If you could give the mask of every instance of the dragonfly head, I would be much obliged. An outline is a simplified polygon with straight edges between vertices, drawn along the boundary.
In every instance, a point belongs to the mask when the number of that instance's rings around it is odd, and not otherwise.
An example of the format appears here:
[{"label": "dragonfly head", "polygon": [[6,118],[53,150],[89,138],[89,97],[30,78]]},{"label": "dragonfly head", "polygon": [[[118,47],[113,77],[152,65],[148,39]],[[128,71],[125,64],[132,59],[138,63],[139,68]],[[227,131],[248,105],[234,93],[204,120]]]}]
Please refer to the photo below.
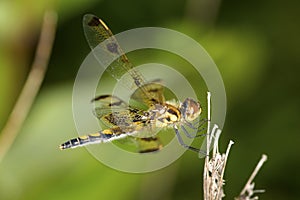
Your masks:
[{"label": "dragonfly head", "polygon": [[185,120],[190,122],[194,120],[201,114],[202,110],[199,102],[191,98],[187,98],[182,104],[180,108],[181,113]]}]

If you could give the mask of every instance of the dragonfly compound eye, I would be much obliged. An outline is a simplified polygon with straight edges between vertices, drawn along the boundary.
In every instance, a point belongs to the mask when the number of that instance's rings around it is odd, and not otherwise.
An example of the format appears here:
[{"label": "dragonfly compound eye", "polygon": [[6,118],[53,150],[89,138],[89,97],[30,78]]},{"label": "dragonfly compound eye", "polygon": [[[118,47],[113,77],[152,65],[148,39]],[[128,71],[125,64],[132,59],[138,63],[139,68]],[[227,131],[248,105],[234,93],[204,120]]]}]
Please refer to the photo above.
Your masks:
[{"label": "dragonfly compound eye", "polygon": [[184,117],[187,121],[192,121],[194,120],[201,114],[202,110],[199,102],[191,98],[187,98],[183,103],[181,107],[181,110]]}]

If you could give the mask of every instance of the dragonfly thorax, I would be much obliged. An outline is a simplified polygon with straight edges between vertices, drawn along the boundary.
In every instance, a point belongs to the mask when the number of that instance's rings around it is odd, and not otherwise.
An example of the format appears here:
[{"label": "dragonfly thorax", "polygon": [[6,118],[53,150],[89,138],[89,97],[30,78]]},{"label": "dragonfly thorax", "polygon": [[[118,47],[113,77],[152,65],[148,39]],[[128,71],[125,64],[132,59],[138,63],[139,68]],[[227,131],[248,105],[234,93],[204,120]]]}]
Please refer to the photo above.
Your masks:
[{"label": "dragonfly thorax", "polygon": [[181,115],[180,110],[176,106],[169,104],[166,103],[165,105],[159,105],[159,104],[155,106],[157,108],[151,111],[154,112],[155,112],[155,118],[157,122],[157,124],[156,122],[157,127],[165,127],[169,125],[173,124],[180,121],[181,117]]}]

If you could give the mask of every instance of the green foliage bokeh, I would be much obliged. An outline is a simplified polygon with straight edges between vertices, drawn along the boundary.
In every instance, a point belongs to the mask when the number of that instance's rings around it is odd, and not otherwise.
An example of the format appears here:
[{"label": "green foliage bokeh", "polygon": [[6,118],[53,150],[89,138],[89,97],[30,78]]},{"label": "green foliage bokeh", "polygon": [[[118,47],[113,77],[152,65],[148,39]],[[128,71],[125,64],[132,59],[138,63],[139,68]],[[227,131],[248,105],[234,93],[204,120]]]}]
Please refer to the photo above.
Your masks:
[{"label": "green foliage bokeh", "polygon": [[[28,74],[33,57],[44,10],[48,8],[57,10],[59,19],[57,35],[45,80],[30,113],[15,142],[0,165],[0,199],[151,199],[202,199],[202,174],[203,162],[192,152],[187,152],[176,162],[162,170],[147,174],[129,174],[116,171],[98,162],[83,148],[70,151],[60,151],[57,147],[62,142],[77,135],[72,116],[72,87],[79,66],[89,51],[88,45],[84,38],[81,19],[85,13],[92,13],[103,19],[115,33],[136,27],[151,26],[171,28],[189,35],[200,43],[208,52],[217,64],[224,80],[228,101],[228,109],[225,125],[220,141],[220,146],[223,151],[231,138],[235,143],[230,154],[225,176],[226,181],[225,192],[228,199],[238,195],[262,153],[266,153],[269,159],[256,178],[256,188],[266,188],[266,193],[260,195],[262,199],[298,199],[300,183],[295,171],[300,167],[298,155],[300,98],[299,92],[299,27],[300,15],[298,10],[300,2],[284,3],[278,0],[272,1],[213,1],[216,5],[209,4],[204,0],[199,3],[195,0],[161,1],[114,0],[92,1],[75,0],[63,1],[0,1],[0,128],[3,127]],[[155,55],[157,60],[169,58]],[[137,56],[136,60],[142,62],[143,58]],[[191,76],[187,70],[187,77]]]}]

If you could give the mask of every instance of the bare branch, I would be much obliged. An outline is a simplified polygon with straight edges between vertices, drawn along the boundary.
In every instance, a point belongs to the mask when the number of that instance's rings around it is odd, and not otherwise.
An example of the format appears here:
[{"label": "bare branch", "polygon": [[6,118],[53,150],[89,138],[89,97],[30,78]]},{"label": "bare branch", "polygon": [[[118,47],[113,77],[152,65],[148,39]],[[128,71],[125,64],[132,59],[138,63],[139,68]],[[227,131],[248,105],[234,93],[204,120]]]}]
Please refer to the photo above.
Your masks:
[{"label": "bare branch", "polygon": [[[210,123],[211,118],[210,113],[210,94],[209,92],[207,97],[208,105],[208,125],[206,141],[207,155],[205,159],[204,169],[203,180],[204,200],[221,200],[225,196],[223,190],[224,180],[224,176],[225,168],[230,149],[233,143],[231,140],[229,144],[226,153],[220,154],[218,146],[218,142],[221,132],[221,131],[215,123],[211,130]],[[208,152],[212,149],[211,153]]]},{"label": "bare branch", "polygon": [[[209,91],[207,97],[208,105],[208,124],[206,142],[206,148],[207,154],[205,160],[203,178],[203,184],[204,200],[221,200],[225,196],[224,192],[223,187],[225,183],[224,176],[225,169],[230,149],[234,142],[230,140],[225,154],[219,152],[218,143],[221,131],[216,123],[211,129],[210,119],[211,121],[210,109],[210,105],[211,101],[210,100],[211,96]],[[255,185],[253,181],[255,177],[265,161],[267,160],[267,156],[262,154],[262,157],[246,184],[239,196],[234,199],[237,200],[255,200],[259,198],[256,196],[253,197],[254,194],[264,192],[264,190],[254,190]],[[208,152],[212,149],[211,153]]]},{"label": "bare branch", "polygon": [[44,80],[44,76],[48,66],[48,62],[51,54],[53,43],[55,36],[57,20],[57,16],[56,12],[52,11],[47,11],[44,16],[43,23],[39,40],[37,48],[31,70],[28,76],[24,86],[16,103],[4,127],[0,136],[0,162],[1,162],[13,143],[24,121],[25,120],[34,100],[38,92],[42,82]]},{"label": "bare branch", "polygon": [[258,172],[264,163],[267,159],[267,157],[264,153],[262,156],[262,157],[257,165],[255,169],[251,175],[245,186],[238,197],[234,198],[237,200],[254,200],[259,198],[257,196],[251,197],[256,193],[262,193],[265,191],[263,190],[254,190],[254,187],[255,185],[253,181]]}]

